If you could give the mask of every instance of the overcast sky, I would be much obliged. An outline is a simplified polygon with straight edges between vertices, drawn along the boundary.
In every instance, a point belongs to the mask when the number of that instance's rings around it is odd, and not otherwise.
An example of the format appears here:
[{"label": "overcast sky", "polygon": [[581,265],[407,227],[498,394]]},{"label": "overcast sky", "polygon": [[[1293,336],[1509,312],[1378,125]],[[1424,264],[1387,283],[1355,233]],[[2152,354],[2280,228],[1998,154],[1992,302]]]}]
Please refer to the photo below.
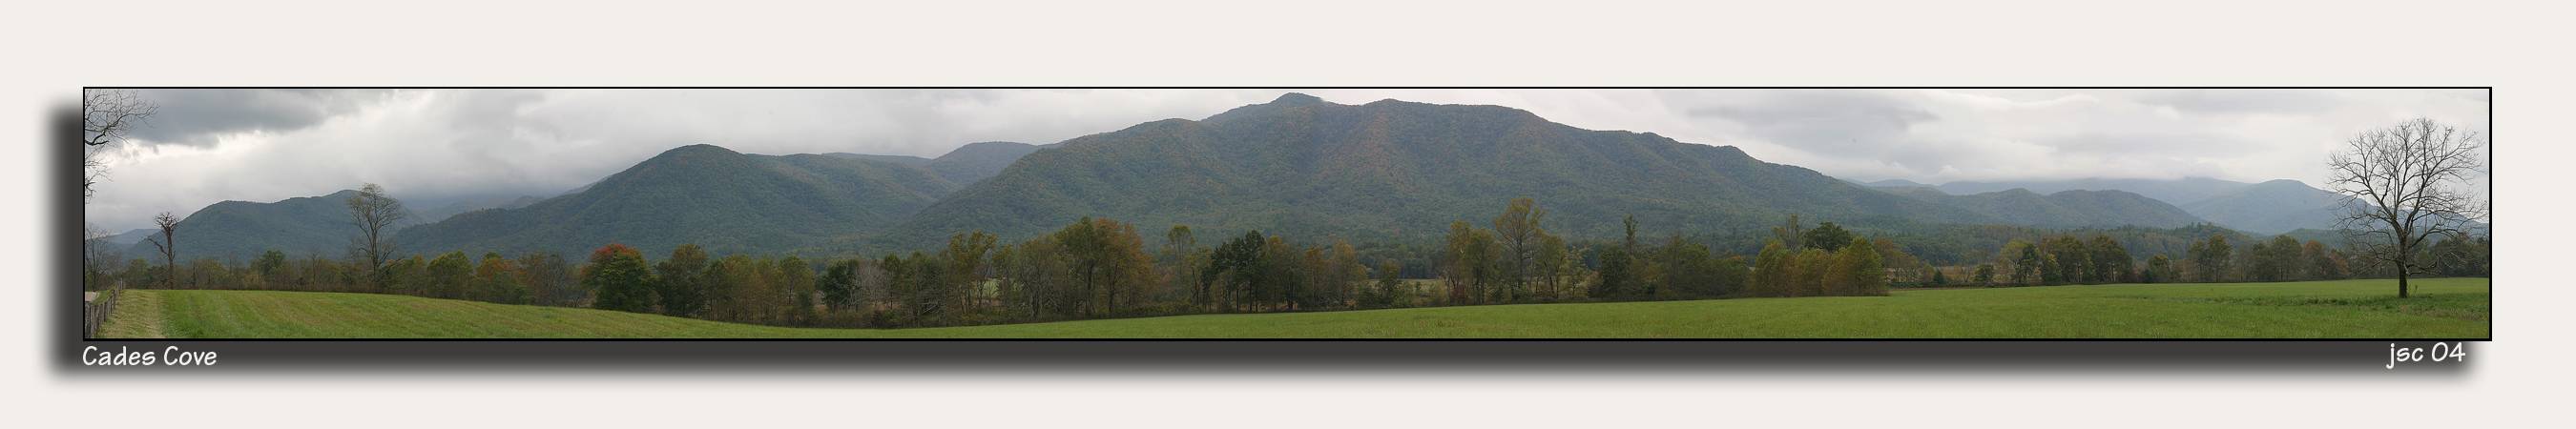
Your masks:
[{"label": "overcast sky", "polygon": [[[733,89],[443,90],[142,90],[160,111],[111,162],[111,174],[87,207],[88,220],[114,232],[143,227],[154,212],[184,215],[221,200],[267,201],[325,194],[372,181],[405,198],[426,200],[495,195],[552,195],[596,180],[672,147],[703,142],[761,154],[847,152],[934,157],[967,142],[1010,141],[1043,144],[1166,118],[1200,119],[1241,105],[1265,102],[1291,90],[1114,89],[896,90]],[[2484,90],[1676,90],[1326,89],[1294,90],[1348,105],[1390,98],[1431,103],[1505,105],[1581,128],[1656,133],[1689,143],[1737,146],[1765,161],[1803,166],[1839,177],[1865,181],[1898,178],[1933,184],[1959,180],[2212,177],[2243,181],[2290,179],[2321,183],[2325,156],[2357,132],[2420,116],[2485,132],[2487,102]]]}]

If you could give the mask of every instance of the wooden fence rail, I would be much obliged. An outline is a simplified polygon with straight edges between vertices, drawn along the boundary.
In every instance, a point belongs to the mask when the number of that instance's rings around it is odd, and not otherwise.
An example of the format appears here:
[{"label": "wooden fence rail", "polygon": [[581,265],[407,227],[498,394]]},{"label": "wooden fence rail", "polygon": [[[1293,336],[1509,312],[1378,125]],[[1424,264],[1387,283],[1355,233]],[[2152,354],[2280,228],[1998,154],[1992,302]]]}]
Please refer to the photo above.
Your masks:
[{"label": "wooden fence rail", "polygon": [[98,329],[112,312],[124,287],[123,282],[118,282],[108,290],[99,294],[98,298],[84,303],[83,338],[96,338]]}]

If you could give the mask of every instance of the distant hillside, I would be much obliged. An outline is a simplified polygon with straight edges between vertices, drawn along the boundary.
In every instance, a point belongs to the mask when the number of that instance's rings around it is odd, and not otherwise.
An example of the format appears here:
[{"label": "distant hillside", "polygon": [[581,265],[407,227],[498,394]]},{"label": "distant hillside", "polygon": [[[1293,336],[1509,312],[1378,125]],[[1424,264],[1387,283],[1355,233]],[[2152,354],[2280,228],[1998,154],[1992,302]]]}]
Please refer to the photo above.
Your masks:
[{"label": "distant hillside", "polygon": [[121,249],[140,242],[150,235],[157,234],[159,230],[152,228],[139,228],[97,239],[95,242],[111,244],[113,249]]},{"label": "distant hillside", "polygon": [[[339,257],[345,254],[357,232],[345,202],[357,191],[343,190],[328,195],[295,198],[274,202],[225,201],[210,205],[184,217],[178,228],[179,257],[184,260],[207,258],[234,261],[246,261],[268,250],[278,250],[294,257],[314,256]],[[409,214],[394,225],[397,229],[436,221],[465,211],[525,206],[538,200],[529,196],[502,197],[484,196],[431,201],[436,207],[424,209],[405,201]],[[124,252],[127,258],[159,254],[145,239],[158,234],[158,229],[144,228],[101,239]]]},{"label": "distant hillside", "polygon": [[[176,228],[177,255],[182,261],[206,258],[233,261],[246,261],[270,249],[279,250],[293,257],[316,255],[338,257],[345,254],[356,231],[346,201],[357,193],[353,190],[343,190],[328,195],[313,197],[302,197],[267,203],[228,201],[216,203],[186,216]],[[138,242],[126,248],[126,257],[157,257],[159,251],[150,244]]]},{"label": "distant hillside", "polygon": [[2336,214],[2334,209],[2345,197],[2292,180],[2276,180],[2253,184],[2208,178],[2189,178],[2168,180],[2146,179],[2096,179],[2046,181],[1984,182],[1956,182],[1939,185],[1938,189],[1948,194],[1959,195],[2023,188],[2039,193],[2053,193],[2068,190],[2114,190],[2135,193],[2168,203],[2194,216],[2225,227],[2259,234],[2275,234],[2303,228],[2330,229],[2335,227]]},{"label": "distant hillside", "polygon": [[872,160],[926,169],[946,180],[963,186],[993,176],[1019,159],[1045,147],[1023,143],[995,141],[972,143],[959,147],[937,158],[924,158],[913,156],[846,153],[830,153],[822,155],[839,158]]},{"label": "distant hillside", "polygon": [[961,185],[968,185],[996,175],[1023,157],[1039,150],[1041,146],[1012,142],[980,142],[962,146],[938,158],[926,161],[925,166],[948,181]]},{"label": "distant hillside", "polygon": [[443,221],[402,230],[399,238],[405,251],[434,252],[453,250],[519,252],[537,250],[557,252],[571,257],[611,242],[623,243],[655,255],[684,243],[696,243],[718,253],[777,252],[813,247],[868,228],[896,223],[957,186],[922,168],[875,160],[819,155],[751,156],[709,144],[675,148],[609,177],[581,191],[519,208],[468,212]]},{"label": "distant hillside", "polygon": [[1906,188],[1933,187],[1930,185],[1903,179],[1887,179],[1883,180],[1870,182],[1855,182],[1867,187],[1880,188]]},{"label": "distant hillside", "polygon": [[2218,224],[2251,233],[2278,234],[2300,229],[2335,229],[2341,214],[2340,210],[2347,197],[2311,187],[2299,181],[2285,179],[2263,182],[2229,193],[2181,205],[2185,209]]},{"label": "distant hillside", "polygon": [[515,208],[529,205],[543,199],[534,196],[518,195],[493,195],[491,196],[468,197],[442,201],[423,200],[420,205],[409,199],[403,200],[407,208],[411,210],[410,216],[415,223],[430,223],[440,221],[457,214],[471,211],[498,208]]},{"label": "distant hillside", "polygon": [[2180,179],[2116,179],[2094,178],[2059,180],[1983,182],[1969,181],[1951,182],[1937,186],[1941,191],[1954,195],[1967,195],[2008,190],[2018,188],[2041,194],[2050,194],[2070,190],[2118,190],[2142,195],[2179,206],[2239,190],[2250,184],[2218,179],[2193,177]]},{"label": "distant hillside", "polygon": [[1791,213],[1853,225],[1879,225],[1918,222],[1991,223],[1995,218],[1870,190],[1799,167],[1761,162],[1732,147],[1683,143],[1651,133],[1585,130],[1548,121],[1526,111],[1498,106],[1438,105],[1387,100],[1360,105],[1337,104],[1296,93],[1268,103],[1242,107],[1201,120],[1170,119],[1068,140],[1057,147],[1030,154],[996,176],[963,189],[890,232],[895,247],[921,246],[955,231],[983,229],[1017,240],[1047,231],[1084,216],[1106,216],[1157,230],[1176,224],[1189,224],[1206,236],[1254,229],[1303,237],[1340,236],[1357,240],[1422,239],[1439,235],[1455,219],[1485,226],[1512,197],[1531,196],[1550,212],[1546,225],[1557,233],[1598,238],[1618,235],[1620,216],[1632,214],[1657,231],[1762,229]]},{"label": "distant hillside", "polygon": [[878,161],[894,164],[910,166],[923,166],[929,163],[930,159],[916,156],[902,155],[889,155],[846,153],[835,152],[821,155],[839,158]]},{"label": "distant hillside", "polygon": [[1892,192],[1967,210],[1995,218],[2006,224],[2060,228],[2134,226],[2158,228],[2173,228],[2203,223],[2202,219],[2170,204],[2130,192],[2073,190],[2042,195],[2025,189],[2018,189],[1969,195],[1949,195],[1928,187],[1898,187],[1886,189]]}]

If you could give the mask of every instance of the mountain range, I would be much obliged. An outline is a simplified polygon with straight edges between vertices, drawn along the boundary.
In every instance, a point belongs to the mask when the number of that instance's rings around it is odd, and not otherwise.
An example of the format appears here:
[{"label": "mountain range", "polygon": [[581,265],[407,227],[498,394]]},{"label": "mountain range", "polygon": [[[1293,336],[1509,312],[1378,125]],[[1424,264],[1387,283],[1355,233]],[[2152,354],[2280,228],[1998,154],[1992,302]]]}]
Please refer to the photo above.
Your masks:
[{"label": "mountain range", "polygon": [[[279,250],[293,257],[318,255],[335,257],[343,255],[350,247],[355,229],[346,201],[358,193],[354,190],[344,190],[327,195],[294,198],[268,203],[225,200],[185,216],[176,226],[176,252],[183,259],[212,258],[233,261],[245,261],[267,250]],[[132,258],[156,259],[160,251],[151,242],[136,242],[125,249],[125,256]],[[405,220],[397,226],[417,224],[412,220]],[[146,233],[146,237],[157,235],[155,230]]]},{"label": "mountain range", "polygon": [[1895,179],[1866,183],[1871,187],[1906,195],[1924,196],[1926,191],[1948,195],[1978,195],[2015,190],[2046,194],[2082,190],[2130,192],[2165,202],[2194,217],[2228,228],[2255,234],[2280,234],[2302,229],[2334,229],[2339,216],[2339,209],[2347,197],[2312,187],[2302,182],[2285,179],[2251,183],[2208,178],[2191,177],[2179,179],[2110,179],[2094,178],[2048,181],[1978,182],[1967,181],[1930,185]]},{"label": "mountain range", "polygon": [[2000,224],[2064,228],[2135,226],[2171,228],[2191,225],[2205,221],[2181,208],[2137,194],[2118,190],[2066,190],[2044,195],[2022,188],[1968,195],[1951,195],[1929,187],[1894,187],[1883,189],[1892,193],[1966,209],[1998,220]]},{"label": "mountain range", "polygon": [[[1733,147],[1685,143],[1651,133],[1587,130],[1551,122],[1527,111],[1499,106],[1439,105],[1387,100],[1358,105],[1337,104],[1293,93],[1269,103],[1241,107],[1200,120],[1173,119],[1067,140],[1057,149],[1033,154],[991,179],[965,188],[887,233],[894,247],[922,245],[947,232],[982,229],[1009,237],[1025,237],[1088,216],[1105,216],[1159,229],[1175,224],[1228,234],[1254,229],[1293,236],[1415,240],[1441,235],[1452,220],[1483,225],[1513,197],[1532,197],[1550,212],[1547,225],[1561,235],[1601,238],[1620,235],[1622,216],[1634,214],[1641,223],[1671,232],[1765,228],[1791,214],[1861,226],[1891,226],[1912,223],[2012,223],[1985,210],[1874,192],[1801,167],[1762,162]],[[2069,225],[2124,219],[2094,211],[2075,216],[2040,215],[2040,225]],[[2153,225],[2188,223],[2148,218]],[[2126,204],[2160,205],[2137,197]]]},{"label": "mountain range", "polygon": [[545,251],[576,255],[606,243],[623,243],[647,252],[665,252],[682,243],[695,243],[720,254],[814,247],[869,226],[897,221],[958,187],[926,168],[873,159],[804,154],[777,156],[743,154],[712,145],[691,145],[668,151],[579,191],[520,208],[468,212],[437,223],[404,229],[398,235],[398,245],[408,253],[466,249],[506,252]]},{"label": "mountain range", "polygon": [[972,183],[995,175],[1024,156],[1053,145],[1035,145],[1013,142],[980,142],[965,145],[937,158],[926,158],[898,155],[880,155],[845,153],[832,153],[824,155],[843,158],[872,160],[923,168],[952,183],[963,185]]},{"label": "mountain range", "polygon": [[[1524,110],[1498,106],[1430,104],[1391,100],[1349,106],[1295,93],[1196,120],[1168,118],[1043,146],[1006,142],[970,143],[937,158],[846,153],[758,155],[705,144],[675,148],[583,187],[549,198],[496,198],[420,211],[420,224],[401,229],[396,242],[405,253],[550,251],[572,256],[614,241],[656,254],[688,242],[718,253],[850,254],[926,248],[957,232],[984,230],[1017,242],[1084,217],[1109,217],[1155,231],[1182,223],[1212,237],[1252,230],[1302,237],[1418,241],[1442,235],[1453,220],[1484,226],[1514,197],[1532,197],[1549,213],[1546,226],[1559,235],[1607,240],[1621,233],[1621,217],[1633,215],[1652,233],[1761,230],[1792,214],[1869,231],[1940,225],[2017,225],[2061,228],[2133,225],[2164,228],[2224,219],[2260,225],[2305,223],[2253,203],[2282,201],[2290,186],[2228,186],[2214,179],[2159,182],[1977,183],[1846,182],[1805,168],[1760,161],[1733,147],[1682,142],[1652,133],[1588,130],[1552,122]],[[183,256],[252,255],[267,248],[332,255],[347,247],[349,234],[342,193],[268,203],[224,202],[192,215],[181,227]]]}]

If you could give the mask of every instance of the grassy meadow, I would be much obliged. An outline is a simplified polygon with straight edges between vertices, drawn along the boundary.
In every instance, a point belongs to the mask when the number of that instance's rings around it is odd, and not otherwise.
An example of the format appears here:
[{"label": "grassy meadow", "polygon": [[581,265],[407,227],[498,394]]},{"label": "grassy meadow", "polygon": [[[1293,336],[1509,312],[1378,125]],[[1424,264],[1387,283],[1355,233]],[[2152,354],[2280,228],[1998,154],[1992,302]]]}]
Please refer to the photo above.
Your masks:
[{"label": "grassy meadow", "polygon": [[511,305],[390,295],[307,292],[198,290],[129,290],[99,336],[117,338],[1134,338],[1988,338],[2000,339],[2225,338],[2490,338],[2488,278],[2419,279],[2415,298],[2395,299],[2393,279],[2267,283],[2087,285],[1980,289],[1899,290],[1886,297],[1771,298],[1683,301],[1472,306],[1302,313],[1222,314],[961,327],[897,329],[830,329],[769,327],[600,310]]}]

